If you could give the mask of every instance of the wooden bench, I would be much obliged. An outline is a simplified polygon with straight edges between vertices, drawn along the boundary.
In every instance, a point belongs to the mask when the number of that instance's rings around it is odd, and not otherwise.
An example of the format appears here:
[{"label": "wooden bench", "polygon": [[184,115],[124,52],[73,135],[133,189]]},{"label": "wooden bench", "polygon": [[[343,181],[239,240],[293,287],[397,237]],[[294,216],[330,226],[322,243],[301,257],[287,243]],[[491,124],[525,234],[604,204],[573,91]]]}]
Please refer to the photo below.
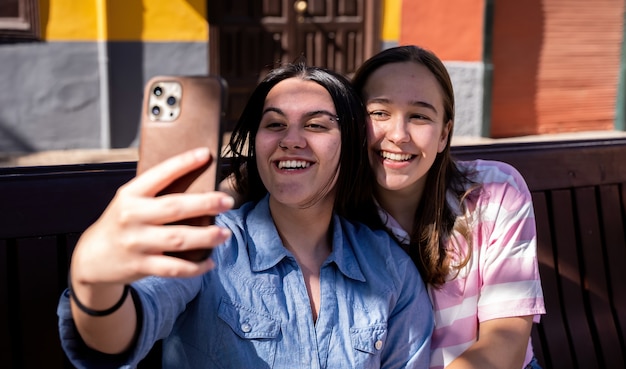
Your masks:
[{"label": "wooden bench", "polygon": [[[548,313],[532,332],[536,355],[545,369],[578,368],[626,368],[626,289],[622,284],[626,282],[626,139],[580,141],[513,143],[453,147],[453,153],[460,159],[493,159],[511,163],[523,174],[532,192],[537,222],[539,263]],[[0,168],[0,271],[0,348],[3,366],[14,368],[72,368],[59,346],[56,309],[59,296],[65,287],[70,255],[81,232],[99,216],[119,186],[135,176],[135,162],[15,168]],[[160,350],[158,346],[140,367],[158,367]]]},{"label": "wooden bench", "polygon": [[481,158],[505,161],[516,167],[525,178],[532,193],[538,233],[538,256],[547,314],[532,332],[536,355],[544,368],[626,368],[626,347],[624,339],[626,332],[626,247],[625,237],[626,221],[626,139],[613,140],[522,144],[459,148],[455,155],[460,158]]}]

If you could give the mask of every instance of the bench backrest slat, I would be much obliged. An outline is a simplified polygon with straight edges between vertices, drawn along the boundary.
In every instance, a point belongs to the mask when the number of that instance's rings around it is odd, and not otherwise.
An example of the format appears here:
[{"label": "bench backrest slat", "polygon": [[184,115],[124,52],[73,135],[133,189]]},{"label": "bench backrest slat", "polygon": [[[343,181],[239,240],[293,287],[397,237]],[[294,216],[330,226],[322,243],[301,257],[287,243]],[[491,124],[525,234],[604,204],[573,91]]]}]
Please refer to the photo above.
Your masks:
[{"label": "bench backrest slat", "polygon": [[626,232],[626,214],[624,210],[626,209],[626,183],[619,186],[600,186],[600,194],[602,201],[602,211],[604,232],[606,241],[606,254],[609,291],[609,296],[612,306],[616,326],[621,334],[621,348],[624,359],[626,362],[626,343],[624,342],[626,333]]},{"label": "bench backrest slat", "polygon": [[471,159],[478,158],[504,161],[513,165],[522,173],[531,191],[539,191],[599,185],[626,182],[626,160],[624,156],[626,143],[626,139],[611,140],[572,142],[560,142],[505,144],[454,147],[453,152],[459,159]]},{"label": "bench backrest slat", "polygon": [[[618,334],[611,309],[607,281],[607,273],[609,269],[606,260],[607,253],[603,238],[604,233],[600,228],[601,216],[598,212],[599,206],[596,195],[599,189],[591,187],[583,187],[575,190],[581,255],[582,259],[583,285],[588,305],[588,316],[595,335],[593,341],[598,345],[599,358],[602,368],[622,368],[626,367],[622,358]],[[612,214],[619,217],[609,220],[603,222],[621,221],[621,214]],[[613,201],[619,201],[616,197]]]},{"label": "bench backrest slat", "polygon": [[13,324],[12,311],[18,308],[18,303],[15,303],[14,296],[10,296],[11,283],[8,272],[9,268],[9,245],[10,241],[0,240],[0,271],[5,271],[0,274],[0,300],[5,302],[0,304],[0,355],[6,362],[10,364],[14,362],[13,352],[15,343],[12,338],[11,325]]},{"label": "bench backrest slat", "polygon": [[[564,309],[560,312],[565,320],[568,331],[570,344],[570,351],[574,358],[574,362],[584,367],[594,367],[591,361],[598,356],[593,345],[592,334],[584,304],[585,300],[581,280],[581,268],[577,246],[577,229],[571,190],[552,191],[552,204],[553,218],[555,255],[557,255],[557,268],[560,278],[559,290],[562,294],[562,301],[561,305]],[[579,356],[592,351],[593,355]],[[545,296],[547,300],[552,296]]]},{"label": "bench backrest slat", "polygon": [[[46,236],[48,237],[26,238],[19,239],[16,245],[16,266],[18,291],[17,292],[21,307],[19,313],[15,318],[22,333],[20,352],[22,354],[24,367],[48,367],[53,363],[62,364],[64,360],[64,353],[59,350],[60,344],[58,336],[55,332],[41,329],[56,318],[56,307],[59,296],[66,283],[61,278],[66,271],[67,266],[60,266],[58,260],[60,254],[58,249],[60,236]],[[35,336],[23,333],[38,332]],[[50,276],[43,279],[42,276]]]},{"label": "bench backrest slat", "polygon": [[[533,330],[533,343],[535,355],[540,358],[544,368],[574,368],[573,362],[575,358],[570,349],[568,327],[563,315],[564,308],[561,303],[559,296],[550,297],[544,296],[546,309],[551,315],[551,319],[542,318],[540,325]],[[557,260],[553,246],[553,230],[550,223],[551,218],[549,200],[544,192],[536,192],[532,193],[537,229],[537,236],[539,268],[544,294],[554,291],[559,291],[560,283],[559,271],[556,267]]]},{"label": "bench backrest slat", "polygon": [[30,173],[15,175],[3,175],[0,170],[0,202],[4,210],[0,213],[0,238],[13,238],[81,232],[97,219],[115,193],[116,189],[135,175],[135,163],[115,163],[115,165],[95,164],[91,167],[87,165],[76,165],[68,166],[62,170],[54,166],[48,173],[46,167],[40,167],[40,173]]}]

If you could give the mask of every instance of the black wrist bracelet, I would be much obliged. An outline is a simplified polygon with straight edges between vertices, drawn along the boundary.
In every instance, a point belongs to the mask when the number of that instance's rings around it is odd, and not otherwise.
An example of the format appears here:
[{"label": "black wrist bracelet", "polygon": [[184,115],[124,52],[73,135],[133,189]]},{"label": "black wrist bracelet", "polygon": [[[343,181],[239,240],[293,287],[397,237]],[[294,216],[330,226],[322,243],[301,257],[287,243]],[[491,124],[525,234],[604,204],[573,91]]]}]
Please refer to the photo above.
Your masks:
[{"label": "black wrist bracelet", "polygon": [[68,288],[70,297],[73,299],[77,307],[83,312],[88,315],[96,317],[100,317],[109,315],[118,310],[122,306],[126,299],[128,295],[130,287],[128,284],[124,285],[123,293],[119,301],[115,305],[108,309],[99,311],[91,309],[87,307],[80,302],[76,296],[73,291],[71,282],[71,278],[68,277]]}]

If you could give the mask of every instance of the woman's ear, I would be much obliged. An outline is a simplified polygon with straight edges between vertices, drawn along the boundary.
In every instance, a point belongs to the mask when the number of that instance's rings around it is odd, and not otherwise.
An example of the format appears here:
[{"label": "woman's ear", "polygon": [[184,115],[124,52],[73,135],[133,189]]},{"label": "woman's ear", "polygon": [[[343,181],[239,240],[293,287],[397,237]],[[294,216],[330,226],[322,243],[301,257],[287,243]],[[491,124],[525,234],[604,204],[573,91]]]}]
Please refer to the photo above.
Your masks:
[{"label": "woman's ear", "polygon": [[449,139],[449,135],[453,124],[453,120],[449,120],[448,122],[443,125],[439,143],[438,146],[438,153],[441,153],[446,147],[448,143]]}]

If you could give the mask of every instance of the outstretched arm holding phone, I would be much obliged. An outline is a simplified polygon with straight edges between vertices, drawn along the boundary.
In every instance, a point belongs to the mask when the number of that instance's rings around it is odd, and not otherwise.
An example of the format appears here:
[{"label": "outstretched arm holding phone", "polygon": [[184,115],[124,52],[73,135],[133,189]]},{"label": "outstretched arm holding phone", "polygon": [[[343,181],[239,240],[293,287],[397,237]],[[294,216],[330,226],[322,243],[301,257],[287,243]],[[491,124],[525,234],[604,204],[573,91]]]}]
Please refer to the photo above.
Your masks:
[{"label": "outstretched arm holding phone", "polygon": [[159,197],[154,196],[175,179],[205,164],[209,158],[207,149],[197,149],[172,158],[160,164],[121,187],[103,214],[82,236],[73,253],[70,272],[72,288],[72,311],[76,326],[86,344],[92,348],[107,353],[118,354],[130,347],[136,334],[137,321],[133,299],[128,295],[120,308],[109,315],[101,317],[90,316],[77,307],[74,299],[78,298],[81,304],[96,311],[105,310],[115,305],[123,294],[124,286],[149,275],[168,277],[190,277],[203,274],[214,266],[211,258],[198,263],[163,255],[167,251],[179,251],[218,246],[230,236],[230,230],[216,226],[198,227],[181,225],[169,226],[163,225],[174,221],[202,215],[215,215],[232,207],[232,198],[223,193],[217,192],[202,194],[172,194]]}]

